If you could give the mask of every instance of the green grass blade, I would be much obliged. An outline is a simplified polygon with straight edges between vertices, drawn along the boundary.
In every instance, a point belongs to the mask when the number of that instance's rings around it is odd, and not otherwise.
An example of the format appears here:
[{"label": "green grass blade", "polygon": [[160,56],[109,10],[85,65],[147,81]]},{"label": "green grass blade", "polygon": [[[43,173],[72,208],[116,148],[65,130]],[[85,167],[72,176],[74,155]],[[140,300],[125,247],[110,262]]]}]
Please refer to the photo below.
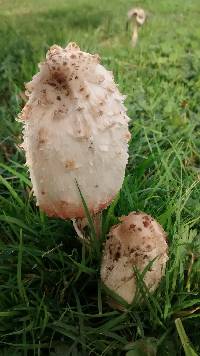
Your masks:
[{"label": "green grass blade", "polygon": [[24,203],[16,192],[8,181],[0,175],[0,183],[6,187],[14,199],[18,204],[21,208],[24,208]]},{"label": "green grass blade", "polygon": [[179,318],[175,320],[175,323],[177,331],[181,340],[182,345],[184,349],[185,353],[186,356],[198,356],[196,352],[195,352],[190,344],[189,340],[185,332],[182,322],[180,318]]}]

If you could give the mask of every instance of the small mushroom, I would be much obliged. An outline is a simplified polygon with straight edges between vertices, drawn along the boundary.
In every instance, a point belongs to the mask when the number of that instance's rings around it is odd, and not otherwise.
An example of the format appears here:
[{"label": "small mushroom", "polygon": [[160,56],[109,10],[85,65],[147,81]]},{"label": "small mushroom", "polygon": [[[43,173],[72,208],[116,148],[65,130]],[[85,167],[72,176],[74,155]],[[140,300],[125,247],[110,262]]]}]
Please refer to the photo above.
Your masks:
[{"label": "small mushroom", "polygon": [[141,8],[133,8],[129,10],[127,16],[128,14],[128,21],[133,20],[133,25],[132,42],[132,46],[135,47],[137,43],[138,39],[138,31],[139,27],[140,27],[145,23],[146,19],[146,15],[145,11]]},{"label": "small mushroom", "polygon": [[128,215],[120,218],[121,223],[117,225],[113,226],[108,236],[103,253],[101,268],[101,280],[109,289],[113,291],[126,301],[129,305],[132,303],[136,294],[137,286],[137,282],[134,270],[134,266],[141,273],[144,271],[145,267],[149,266],[149,268],[146,272],[143,280],[150,292],[153,292],[157,287],[165,271],[166,263],[168,259],[167,250],[166,234],[159,223],[149,215],[143,212],[132,212]]},{"label": "small mushroom", "polygon": [[102,66],[98,55],[93,55],[81,51],[75,43],[71,43],[65,48],[55,45],[50,48],[43,63],[39,64],[39,71],[26,86],[26,93],[28,100],[18,119],[23,122],[23,135],[24,139],[23,146],[26,156],[26,163],[29,169],[34,192],[39,207],[50,216],[56,216],[64,219],[85,218],[85,213],[80,194],[80,190],[91,214],[94,215],[109,205],[120,189],[123,181],[128,157],[128,143],[130,136],[128,129],[128,118],[124,104],[124,99],[114,81],[113,74]]}]

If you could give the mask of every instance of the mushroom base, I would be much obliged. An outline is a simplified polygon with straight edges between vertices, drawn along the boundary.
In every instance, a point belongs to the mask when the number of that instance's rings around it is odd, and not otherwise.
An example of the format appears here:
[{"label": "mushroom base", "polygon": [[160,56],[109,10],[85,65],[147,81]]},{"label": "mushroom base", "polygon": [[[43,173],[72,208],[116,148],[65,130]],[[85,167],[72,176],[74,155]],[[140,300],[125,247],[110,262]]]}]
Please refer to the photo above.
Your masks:
[{"label": "mushroom base", "polygon": [[[83,206],[79,206],[71,204],[72,203],[68,204],[67,202],[63,201],[58,201],[58,202],[51,205],[40,204],[40,209],[46,213],[49,217],[58,217],[64,219],[70,219],[74,218],[75,215],[76,217],[77,218],[85,218],[86,216],[85,210]],[[98,207],[94,207],[89,204],[88,205],[88,211],[89,209],[91,215],[94,215],[98,213],[104,209],[114,200],[115,196],[113,196],[105,202],[100,203]]]}]

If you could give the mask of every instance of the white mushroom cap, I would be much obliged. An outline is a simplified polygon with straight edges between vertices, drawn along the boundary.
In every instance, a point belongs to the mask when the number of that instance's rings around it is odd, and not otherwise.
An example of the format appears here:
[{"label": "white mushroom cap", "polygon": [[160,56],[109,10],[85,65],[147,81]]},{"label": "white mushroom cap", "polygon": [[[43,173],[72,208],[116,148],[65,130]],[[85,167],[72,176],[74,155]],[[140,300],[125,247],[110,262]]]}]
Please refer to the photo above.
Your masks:
[{"label": "white mushroom cap", "polygon": [[75,43],[70,43],[65,49],[56,45],[52,46],[48,52],[45,61],[39,65],[39,71],[26,86],[26,93],[29,98],[19,118],[24,124],[24,141],[23,145],[37,203],[49,216],[57,216],[63,218],[71,218],[84,217],[85,214],[77,186],[77,182],[89,209],[92,214],[96,213],[104,208],[112,201],[122,185],[128,156],[128,142],[130,135],[128,128],[128,118],[123,104],[124,98],[120,93],[114,81],[112,73],[108,71],[100,64],[98,55],[93,55],[81,51]]},{"label": "white mushroom cap", "polygon": [[160,224],[149,215],[142,212],[133,212],[121,218],[121,223],[112,227],[108,239],[105,244],[105,248],[103,254],[101,269],[101,278],[104,284],[125,300],[127,303],[131,304],[134,299],[137,287],[136,279],[133,268],[134,266],[141,273],[152,260],[154,261],[144,276],[144,281],[150,292],[154,291],[158,285],[165,271],[166,263],[168,259],[167,250],[166,234]]},{"label": "white mushroom cap", "polygon": [[146,19],[146,15],[145,11],[141,8],[133,8],[129,10],[127,16],[128,14],[128,19],[131,20],[129,19],[135,18],[138,25],[142,26],[144,23]]}]

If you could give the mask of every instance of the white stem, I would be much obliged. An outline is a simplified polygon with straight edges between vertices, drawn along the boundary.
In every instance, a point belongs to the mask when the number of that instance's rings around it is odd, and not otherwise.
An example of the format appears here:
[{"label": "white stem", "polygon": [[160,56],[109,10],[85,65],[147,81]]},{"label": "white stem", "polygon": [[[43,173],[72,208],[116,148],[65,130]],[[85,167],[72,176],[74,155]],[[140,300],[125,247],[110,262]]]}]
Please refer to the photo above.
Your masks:
[{"label": "white stem", "polygon": [[132,37],[132,46],[135,47],[137,43],[138,39],[138,27],[137,23],[134,23],[134,25]]},{"label": "white stem", "polygon": [[[78,236],[81,240],[87,240],[88,242],[87,236],[84,235],[84,229],[88,224],[88,223],[86,218],[80,218],[76,219],[72,219],[73,225],[74,228]],[[93,216],[93,221],[94,227],[96,234],[97,239],[99,239],[101,235],[102,214],[102,212],[98,213]]]},{"label": "white stem", "polygon": [[76,219],[72,219],[73,225],[74,228],[78,236],[81,240],[85,240],[85,238],[80,228],[79,227]]}]

